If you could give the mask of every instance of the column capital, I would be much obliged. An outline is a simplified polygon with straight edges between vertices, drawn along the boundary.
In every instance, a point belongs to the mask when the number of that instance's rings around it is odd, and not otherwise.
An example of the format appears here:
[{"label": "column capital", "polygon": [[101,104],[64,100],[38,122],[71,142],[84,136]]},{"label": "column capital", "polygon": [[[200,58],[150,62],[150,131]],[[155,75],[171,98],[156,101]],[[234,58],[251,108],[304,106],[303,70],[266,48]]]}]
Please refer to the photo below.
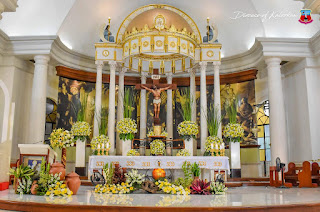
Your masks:
[{"label": "column capital", "polygon": [[98,68],[102,69],[104,65],[104,61],[98,60],[96,61],[95,62],[95,63],[97,67]]},{"label": "column capital", "polygon": [[127,72],[128,69],[125,67],[121,67],[119,71],[119,74],[125,74],[123,73]]},{"label": "column capital", "polygon": [[144,84],[146,83],[146,81],[148,74],[147,72],[141,72],[140,76],[141,74],[141,83]]},{"label": "column capital", "polygon": [[110,72],[111,70],[115,70],[117,66],[117,62],[115,61],[109,61],[110,68]]},{"label": "column capital", "polygon": [[49,59],[50,61],[50,56],[48,55],[37,55],[34,57],[35,63],[36,64],[48,65]]},{"label": "column capital", "polygon": [[281,65],[280,64],[282,60],[280,58],[274,57],[269,58],[265,59],[265,61],[268,67],[279,67],[280,69]]},{"label": "column capital", "polygon": [[221,65],[221,61],[213,61],[213,65],[214,67],[219,66]]},{"label": "column capital", "polygon": [[172,78],[173,74],[171,72],[169,73],[164,74],[166,75],[167,81],[168,84],[172,84]]},{"label": "column capital", "polygon": [[201,73],[203,70],[205,72],[206,71],[207,63],[208,62],[203,61],[201,62],[199,62],[200,68]]}]

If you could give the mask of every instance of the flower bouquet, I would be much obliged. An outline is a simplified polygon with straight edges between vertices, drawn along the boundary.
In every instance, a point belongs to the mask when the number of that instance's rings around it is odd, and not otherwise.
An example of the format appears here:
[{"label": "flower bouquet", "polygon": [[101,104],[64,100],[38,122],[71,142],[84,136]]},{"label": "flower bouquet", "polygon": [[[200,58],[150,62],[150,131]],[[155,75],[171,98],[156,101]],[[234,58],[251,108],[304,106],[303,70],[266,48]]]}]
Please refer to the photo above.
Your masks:
[{"label": "flower bouquet", "polygon": [[116,128],[118,133],[121,140],[132,140],[134,138],[134,134],[137,133],[137,126],[136,121],[130,118],[125,118],[121,120],[117,123],[117,124]]},{"label": "flower bouquet", "polygon": [[140,156],[140,154],[137,150],[133,149],[132,149],[128,151],[126,155],[129,156]]},{"label": "flower bouquet", "polygon": [[198,130],[198,126],[195,122],[191,121],[182,121],[178,126],[178,131],[179,135],[183,137],[188,140],[192,138],[192,137],[195,138],[199,131]]},{"label": "flower bouquet", "polygon": [[[108,152],[109,148],[110,150],[110,145],[111,145],[109,141],[109,138],[107,136],[103,135],[101,135],[94,137],[91,141],[91,149],[95,151],[95,153],[101,154],[100,153],[101,150],[104,151]],[[101,153],[104,155],[104,152]]]},{"label": "flower bouquet", "polygon": [[73,135],[70,132],[70,131],[59,128],[60,129],[56,129],[51,133],[49,138],[51,146],[54,148],[58,147],[58,148],[62,149],[63,148],[74,146],[74,144],[75,144]]},{"label": "flower bouquet", "polygon": [[207,137],[205,144],[205,150],[206,152],[210,152],[211,149],[219,149],[220,147],[221,144],[222,146],[223,141],[222,139],[216,136],[211,136]]},{"label": "flower bouquet", "polygon": [[139,175],[138,170],[134,169],[132,170],[127,173],[125,173],[126,180],[126,183],[130,184],[128,185],[131,186],[132,186],[136,188],[140,188],[144,180],[145,176],[144,174],[140,174]]},{"label": "flower bouquet", "polygon": [[157,139],[153,141],[150,144],[150,146],[151,154],[156,155],[163,155],[165,151],[165,145],[163,141],[159,139]]},{"label": "flower bouquet", "polygon": [[90,125],[86,122],[82,121],[78,121],[72,125],[71,132],[76,140],[86,141],[84,140],[89,137],[91,133],[91,129]]},{"label": "flower bouquet", "polygon": [[[155,136],[155,134],[153,130],[152,130],[148,132],[147,137]],[[162,131],[160,136],[162,136],[167,137],[168,135],[169,134],[165,131]]]},{"label": "flower bouquet", "polygon": [[236,123],[230,123],[226,125],[223,132],[224,137],[229,138],[231,142],[240,142],[240,137],[241,139],[244,135],[244,130],[242,126],[240,124]]},{"label": "flower bouquet", "polygon": [[181,149],[181,151],[180,149],[176,155],[177,156],[190,156],[190,152],[186,149]]}]

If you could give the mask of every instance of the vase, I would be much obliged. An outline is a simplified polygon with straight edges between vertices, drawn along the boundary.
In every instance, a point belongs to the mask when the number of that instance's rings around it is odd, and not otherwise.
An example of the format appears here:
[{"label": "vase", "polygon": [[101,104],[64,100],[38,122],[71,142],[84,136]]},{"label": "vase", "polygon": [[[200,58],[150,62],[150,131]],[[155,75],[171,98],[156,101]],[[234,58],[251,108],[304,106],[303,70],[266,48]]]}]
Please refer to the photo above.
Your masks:
[{"label": "vase", "polygon": [[81,184],[81,181],[79,175],[74,172],[72,172],[66,176],[66,184],[68,187],[73,193],[73,195],[76,195],[79,188]]},{"label": "vase", "polygon": [[66,165],[66,148],[62,148],[61,157],[61,162],[65,169]]},{"label": "vase", "polygon": [[85,167],[85,164],[86,142],[88,140],[84,139],[82,140],[78,138],[76,142],[76,158],[75,167]]},{"label": "vase", "polygon": [[193,138],[191,137],[186,138],[184,139],[185,149],[189,151],[188,152],[191,154],[189,155],[193,155]]},{"label": "vase", "polygon": [[234,178],[241,178],[241,168],[240,151],[240,142],[231,142],[230,140],[230,144],[229,142],[231,157],[230,156],[231,170],[231,177]]},{"label": "vase", "polygon": [[33,181],[32,185],[30,191],[31,189],[31,194],[36,195],[37,194],[37,190],[38,186],[36,179],[35,181]]},{"label": "vase", "polygon": [[132,141],[129,139],[124,139],[126,140],[121,140],[122,144],[122,156],[127,156],[127,153],[130,149],[131,151],[131,147]]},{"label": "vase", "polygon": [[63,164],[56,162],[52,164],[50,168],[49,174],[53,174],[54,175],[58,173],[58,174],[61,173],[60,178],[61,181],[64,180],[66,172],[65,168],[64,168]]}]

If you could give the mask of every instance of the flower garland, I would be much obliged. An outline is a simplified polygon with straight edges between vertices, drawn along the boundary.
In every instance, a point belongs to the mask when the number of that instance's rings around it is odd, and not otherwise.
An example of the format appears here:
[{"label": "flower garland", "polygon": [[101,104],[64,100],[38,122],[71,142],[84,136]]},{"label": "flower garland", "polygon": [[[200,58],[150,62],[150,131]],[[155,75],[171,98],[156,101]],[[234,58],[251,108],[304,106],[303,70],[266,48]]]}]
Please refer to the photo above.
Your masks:
[{"label": "flower garland", "polygon": [[101,149],[103,144],[105,148],[108,149],[110,148],[110,144],[109,139],[106,135],[101,135],[94,137],[91,141],[91,146],[92,150],[98,150],[100,146]]},{"label": "flower garland", "polygon": [[127,156],[140,156],[140,154],[137,150],[133,149],[132,149],[127,152]]},{"label": "flower garland", "polygon": [[224,141],[220,138],[216,136],[211,136],[207,137],[205,144],[205,151],[207,152],[211,152],[209,151],[213,148],[212,147],[217,149],[216,147],[218,146],[218,150],[219,148],[220,150],[220,146],[223,142]]},{"label": "flower garland", "polygon": [[157,139],[153,141],[150,144],[150,146],[151,154],[156,155],[163,155],[165,151],[165,145],[163,141],[159,139]]},{"label": "flower garland", "polygon": [[242,126],[240,124],[236,123],[230,123],[225,126],[223,133],[224,137],[229,138],[233,142],[240,142],[240,137],[241,139],[244,135],[244,130]]},{"label": "flower garland", "polygon": [[[155,135],[154,131],[149,131],[147,135],[147,137],[154,136],[155,136]],[[169,134],[165,131],[161,132],[160,136],[162,136],[167,137],[168,135]]]},{"label": "flower garland", "polygon": [[125,118],[121,120],[117,123],[117,124],[116,128],[118,133],[121,140],[132,140],[134,138],[134,134],[137,133],[137,126],[136,121],[130,118]]},{"label": "flower garland", "polygon": [[118,185],[113,184],[109,185],[102,185],[100,184],[96,185],[95,189],[95,193],[100,193],[100,194],[104,193],[109,194],[126,194],[130,193],[134,191],[134,187],[129,185],[129,183],[125,182],[127,183],[122,182],[121,184],[116,184]]},{"label": "flower garland", "polygon": [[52,148],[58,147],[59,149],[64,148],[74,146],[74,143],[75,144],[73,135],[67,130],[61,129],[63,128],[57,128],[59,129],[54,129],[52,133],[51,133],[49,138]]},{"label": "flower garland", "polygon": [[177,156],[190,156],[190,152],[186,149],[181,149],[181,151],[180,149],[176,155]]},{"label": "flower garland", "polygon": [[158,186],[159,190],[163,191],[164,193],[171,194],[182,195],[186,195],[190,194],[190,190],[187,188],[183,188],[183,186],[177,186],[173,184],[169,183],[167,179],[163,180],[165,181],[160,181],[160,180],[154,183]]},{"label": "flower garland", "polygon": [[191,137],[195,138],[195,136],[199,133],[198,126],[195,122],[191,121],[182,121],[178,126],[178,130],[177,130],[180,136],[184,137],[186,139],[190,139]]},{"label": "flower garland", "polygon": [[90,125],[86,122],[82,121],[78,121],[72,125],[71,132],[76,140],[79,139],[82,141],[86,140],[84,139],[88,137],[89,137],[91,133],[91,129]]}]

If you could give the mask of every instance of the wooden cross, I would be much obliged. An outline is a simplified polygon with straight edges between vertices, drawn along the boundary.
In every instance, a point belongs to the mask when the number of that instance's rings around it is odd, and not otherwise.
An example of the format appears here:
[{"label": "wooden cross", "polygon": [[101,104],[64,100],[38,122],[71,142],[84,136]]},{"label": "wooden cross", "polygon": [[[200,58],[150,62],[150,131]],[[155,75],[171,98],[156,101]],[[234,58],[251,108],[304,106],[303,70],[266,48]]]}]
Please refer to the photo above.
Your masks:
[{"label": "wooden cross", "polygon": [[[165,90],[170,89],[174,90],[177,89],[177,85],[175,84],[160,84],[160,79],[159,70],[154,68],[152,76],[153,83],[151,84],[138,84],[134,87],[138,90],[146,89],[152,92],[154,96],[153,105],[154,103],[154,125],[160,125],[160,120],[159,116],[160,112],[160,102],[161,104],[160,95],[161,91]],[[155,91],[161,89],[159,94],[159,91],[158,94],[155,94]]]}]

